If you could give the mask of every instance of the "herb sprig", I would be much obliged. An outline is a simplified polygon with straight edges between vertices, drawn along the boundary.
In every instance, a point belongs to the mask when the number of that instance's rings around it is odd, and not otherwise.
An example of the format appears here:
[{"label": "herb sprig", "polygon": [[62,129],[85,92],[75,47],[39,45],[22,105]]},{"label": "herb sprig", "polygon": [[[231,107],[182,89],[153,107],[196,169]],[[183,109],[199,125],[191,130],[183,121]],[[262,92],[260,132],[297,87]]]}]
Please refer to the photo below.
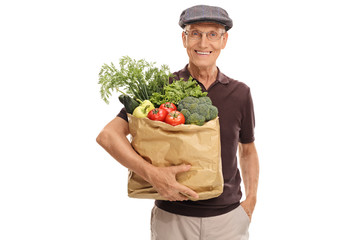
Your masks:
[{"label": "herb sprig", "polygon": [[169,84],[169,79],[172,75],[168,66],[163,64],[160,68],[155,67],[155,62],[148,62],[143,59],[138,61],[132,59],[128,56],[125,56],[119,59],[119,69],[112,63],[103,65],[99,74],[99,79],[101,98],[107,103],[109,103],[109,98],[114,91],[123,93],[135,99],[138,99],[142,101],[150,99],[151,95],[154,93],[164,94],[165,92],[164,88]]}]

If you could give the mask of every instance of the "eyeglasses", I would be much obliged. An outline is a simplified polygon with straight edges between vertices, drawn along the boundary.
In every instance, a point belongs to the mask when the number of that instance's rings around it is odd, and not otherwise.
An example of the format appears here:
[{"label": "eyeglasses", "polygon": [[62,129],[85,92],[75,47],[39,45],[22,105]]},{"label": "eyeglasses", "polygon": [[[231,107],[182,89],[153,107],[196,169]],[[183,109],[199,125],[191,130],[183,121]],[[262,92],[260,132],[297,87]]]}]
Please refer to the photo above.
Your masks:
[{"label": "eyeglasses", "polygon": [[184,31],[185,35],[189,36],[190,39],[197,40],[202,39],[202,34],[206,34],[207,39],[211,41],[216,41],[220,39],[225,33],[219,33],[215,31],[205,32],[201,32],[197,30],[191,30],[189,31]]}]

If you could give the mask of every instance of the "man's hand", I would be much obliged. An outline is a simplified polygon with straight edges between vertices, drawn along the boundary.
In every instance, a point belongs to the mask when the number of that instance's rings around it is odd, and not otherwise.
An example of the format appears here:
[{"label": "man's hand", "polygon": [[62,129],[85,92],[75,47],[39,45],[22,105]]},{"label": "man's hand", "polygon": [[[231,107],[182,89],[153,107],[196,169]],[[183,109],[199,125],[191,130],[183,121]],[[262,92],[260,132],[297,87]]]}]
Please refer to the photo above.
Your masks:
[{"label": "man's hand", "polygon": [[240,203],[240,204],[243,208],[249,217],[250,221],[251,221],[252,216],[256,203],[256,199],[252,198],[247,198],[247,199]]},{"label": "man's hand", "polygon": [[188,200],[188,196],[196,199],[199,197],[198,194],[189,188],[177,182],[176,178],[176,174],[183,172],[189,171],[191,167],[190,165],[178,165],[180,166],[162,167],[154,167],[152,173],[149,177],[149,182],[157,191],[160,195],[170,201],[181,201]]}]

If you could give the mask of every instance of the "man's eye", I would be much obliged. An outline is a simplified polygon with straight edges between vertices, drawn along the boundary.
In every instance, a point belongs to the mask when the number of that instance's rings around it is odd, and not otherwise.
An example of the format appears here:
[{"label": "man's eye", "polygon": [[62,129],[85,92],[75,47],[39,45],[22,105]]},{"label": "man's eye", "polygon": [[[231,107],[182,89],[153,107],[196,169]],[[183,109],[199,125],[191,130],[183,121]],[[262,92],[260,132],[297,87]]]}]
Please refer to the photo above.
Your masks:
[{"label": "man's eye", "polygon": [[209,33],[211,37],[215,37],[219,34],[216,32],[211,32]]},{"label": "man's eye", "polygon": [[197,31],[192,31],[191,34],[193,36],[199,36],[201,34]]}]

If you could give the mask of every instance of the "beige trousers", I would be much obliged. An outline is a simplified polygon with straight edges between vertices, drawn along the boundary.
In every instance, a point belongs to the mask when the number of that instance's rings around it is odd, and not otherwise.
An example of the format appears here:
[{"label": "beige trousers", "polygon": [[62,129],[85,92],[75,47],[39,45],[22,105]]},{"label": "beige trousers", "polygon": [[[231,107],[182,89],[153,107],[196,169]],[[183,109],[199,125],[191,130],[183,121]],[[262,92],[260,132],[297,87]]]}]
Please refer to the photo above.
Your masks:
[{"label": "beige trousers", "polygon": [[250,222],[249,217],[241,206],[225,214],[213,217],[200,218],[196,217],[189,217],[170,213],[160,209],[154,205],[151,216],[151,239],[154,240],[247,240],[249,236],[248,230]]}]

